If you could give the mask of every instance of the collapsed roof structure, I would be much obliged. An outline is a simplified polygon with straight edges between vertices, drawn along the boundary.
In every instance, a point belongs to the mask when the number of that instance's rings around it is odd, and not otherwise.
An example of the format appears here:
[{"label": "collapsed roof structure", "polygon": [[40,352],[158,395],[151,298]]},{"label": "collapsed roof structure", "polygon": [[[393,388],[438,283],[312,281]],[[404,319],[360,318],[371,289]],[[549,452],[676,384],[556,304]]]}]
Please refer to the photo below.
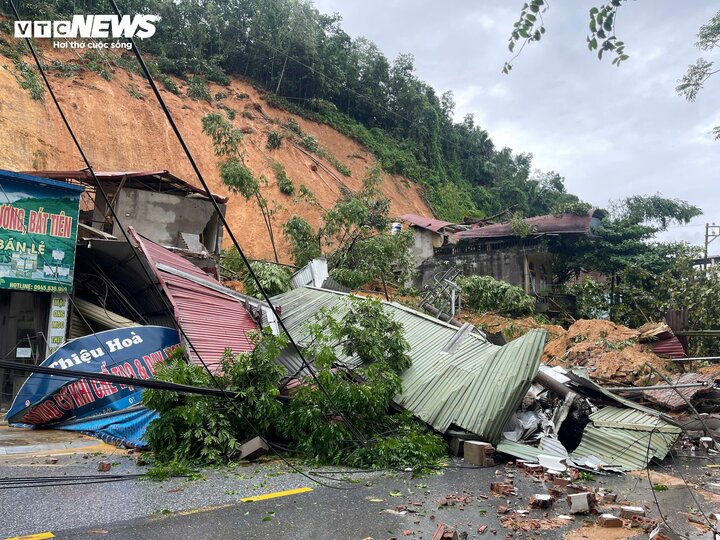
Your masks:
[{"label": "collapsed roof structure", "polygon": [[[661,413],[618,396],[602,388],[580,373],[539,365],[547,332],[542,329],[535,329],[503,346],[492,345],[482,332],[467,323],[460,328],[396,303],[382,301],[383,309],[402,325],[413,365],[401,374],[402,390],[393,400],[396,407],[407,410],[439,432],[450,436],[492,442],[499,451],[523,459],[537,462],[542,458],[562,461],[580,468],[621,472],[644,468],[653,458],[664,459],[682,431],[677,423]],[[310,337],[308,326],[318,315],[327,312],[340,319],[347,311],[349,294],[312,287],[300,287],[271,299],[280,310],[283,323],[299,346],[307,345]],[[279,358],[289,376],[308,375],[294,349],[287,348]],[[339,352],[339,362],[348,369],[364,368],[358,359]]]}]

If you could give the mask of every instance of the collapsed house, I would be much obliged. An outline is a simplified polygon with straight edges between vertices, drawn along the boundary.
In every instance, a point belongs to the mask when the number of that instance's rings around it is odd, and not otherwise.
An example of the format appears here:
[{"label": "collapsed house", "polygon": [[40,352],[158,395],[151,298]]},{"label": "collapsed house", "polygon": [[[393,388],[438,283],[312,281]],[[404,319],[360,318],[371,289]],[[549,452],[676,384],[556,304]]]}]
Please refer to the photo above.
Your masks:
[{"label": "collapsed house", "polygon": [[523,220],[532,233],[521,236],[510,222],[491,224],[481,222],[470,224],[458,224],[412,215],[405,215],[400,217],[413,232],[415,240],[413,253],[417,274],[413,284],[420,290],[433,284],[437,277],[452,269],[464,275],[486,275],[519,287],[537,299],[537,312],[554,312],[558,306],[571,312],[574,308],[573,298],[553,288],[553,254],[545,240],[550,237],[576,237],[591,236],[604,217],[602,210],[592,210],[584,215],[567,214],[538,216]]},{"label": "collapsed house", "polygon": [[[412,364],[401,376],[403,391],[394,398],[395,407],[408,411],[441,433],[461,441],[478,440],[493,444],[498,451],[531,462],[561,460],[564,464],[592,470],[627,471],[643,468],[654,458],[663,459],[683,431],[672,418],[606,391],[581,373],[539,365],[546,339],[546,330],[534,329],[504,346],[492,345],[483,333],[467,323],[460,328],[393,302],[382,302],[383,308],[402,324]],[[272,298],[288,331],[301,348],[309,340],[308,323],[327,310],[340,319],[347,308],[348,294],[311,287],[302,287]],[[289,376],[308,374],[295,350],[288,347],[279,357]],[[363,367],[356,358],[340,355],[340,363],[351,370]]]}]

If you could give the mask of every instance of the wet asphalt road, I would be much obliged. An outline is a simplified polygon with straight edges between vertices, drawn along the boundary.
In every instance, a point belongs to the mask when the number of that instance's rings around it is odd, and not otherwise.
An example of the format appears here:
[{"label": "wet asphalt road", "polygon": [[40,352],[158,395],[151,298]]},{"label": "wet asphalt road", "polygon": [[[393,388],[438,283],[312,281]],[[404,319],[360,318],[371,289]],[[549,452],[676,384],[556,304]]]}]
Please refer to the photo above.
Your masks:
[{"label": "wet asphalt road", "polygon": [[[275,462],[204,471],[206,480],[189,481],[181,478],[160,482],[137,480],[79,486],[0,490],[0,538],[50,531],[58,538],[79,539],[173,538],[344,539],[430,538],[438,523],[446,523],[468,533],[468,538],[504,538],[511,532],[514,538],[562,538],[572,529],[582,527],[595,519],[577,515],[570,523],[555,518],[568,511],[565,501],[558,501],[550,511],[532,510],[525,517],[513,511],[528,509],[531,494],[544,492],[546,487],[514,468],[466,469],[448,468],[441,474],[412,479],[408,474],[367,473],[346,475],[354,481],[338,483],[344,490],[320,486]],[[60,456],[58,464],[45,464],[44,458],[7,460],[0,462],[0,477],[96,474],[97,462],[106,456]],[[590,485],[616,490],[622,502],[645,505],[650,516],[657,517],[647,479],[641,476],[599,477]],[[656,492],[666,516],[678,531],[692,533],[693,538],[704,537],[682,516],[696,505],[682,485],[670,485],[667,491]],[[492,496],[489,483],[512,475],[519,495],[505,498]],[[115,475],[141,472],[130,456],[110,456]],[[311,492],[253,502],[239,502],[243,498],[304,487],[313,487]],[[695,476],[712,485],[720,480],[716,469],[702,469]],[[699,503],[705,512],[720,510],[717,503],[700,497]],[[497,514],[501,506],[507,507],[508,514]],[[482,525],[487,527],[484,533],[477,532]],[[595,537],[591,528],[585,537]],[[536,525],[553,528],[537,530]]]}]

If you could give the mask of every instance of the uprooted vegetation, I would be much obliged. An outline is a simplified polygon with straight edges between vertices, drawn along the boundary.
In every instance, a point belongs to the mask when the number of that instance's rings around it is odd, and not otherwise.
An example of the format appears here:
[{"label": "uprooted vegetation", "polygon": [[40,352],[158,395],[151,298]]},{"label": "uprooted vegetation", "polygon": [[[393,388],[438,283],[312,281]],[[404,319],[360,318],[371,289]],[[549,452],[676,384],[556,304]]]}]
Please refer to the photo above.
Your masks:
[{"label": "uprooted vegetation", "polygon": [[461,289],[466,306],[478,312],[495,312],[501,315],[514,316],[521,316],[533,314],[535,307],[535,300],[520,288],[503,281],[497,280],[490,276],[467,276],[459,279],[458,284]]},{"label": "uprooted vegetation", "polygon": [[[383,310],[380,302],[350,298],[347,313],[339,320],[329,312],[322,312],[308,327],[312,339],[303,352],[316,371],[316,379],[306,375],[292,391],[289,405],[283,405],[278,399],[285,371],[277,360],[288,341],[267,331],[254,337],[255,347],[252,352],[234,355],[228,350],[222,360],[223,373],[215,377],[228,396],[228,400],[147,389],[143,394],[144,405],[160,414],[147,431],[147,440],[160,464],[219,464],[237,458],[240,443],[259,435],[272,441],[278,441],[292,453],[310,462],[372,468],[411,467],[416,470],[435,465],[448,451],[443,439],[406,413],[388,415],[392,399],[401,389],[400,373],[409,366],[408,345],[403,337],[402,326]],[[185,384],[215,386],[205,368],[188,363],[178,354],[158,370],[157,379]],[[344,369],[338,359],[339,354],[357,357],[363,367],[350,371]]]}]

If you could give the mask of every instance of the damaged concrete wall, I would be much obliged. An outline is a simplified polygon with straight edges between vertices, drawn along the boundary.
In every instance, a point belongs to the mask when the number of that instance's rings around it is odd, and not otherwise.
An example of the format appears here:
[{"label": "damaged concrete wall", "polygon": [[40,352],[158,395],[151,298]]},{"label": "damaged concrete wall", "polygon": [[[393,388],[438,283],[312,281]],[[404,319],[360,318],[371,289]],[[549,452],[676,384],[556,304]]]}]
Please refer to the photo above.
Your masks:
[{"label": "damaged concrete wall", "polygon": [[[132,226],[142,235],[161,245],[193,249],[193,247],[185,244],[180,233],[188,233],[202,236],[202,242],[209,252],[217,252],[221,242],[219,221],[214,214],[214,209],[210,201],[199,198],[125,188],[116,199],[116,211],[123,221],[123,227]],[[118,236],[122,235],[117,224],[113,224],[112,234]]]},{"label": "damaged concrete wall", "polygon": [[416,278],[416,287],[421,288],[433,284],[433,276],[441,274],[453,266],[459,267],[463,275],[488,275],[525,289],[526,285],[526,255],[530,253],[542,253],[540,246],[510,245],[501,244],[496,249],[489,245],[487,249],[465,250],[460,247],[449,248],[438,251],[435,256],[422,262],[418,270],[418,274]]}]

